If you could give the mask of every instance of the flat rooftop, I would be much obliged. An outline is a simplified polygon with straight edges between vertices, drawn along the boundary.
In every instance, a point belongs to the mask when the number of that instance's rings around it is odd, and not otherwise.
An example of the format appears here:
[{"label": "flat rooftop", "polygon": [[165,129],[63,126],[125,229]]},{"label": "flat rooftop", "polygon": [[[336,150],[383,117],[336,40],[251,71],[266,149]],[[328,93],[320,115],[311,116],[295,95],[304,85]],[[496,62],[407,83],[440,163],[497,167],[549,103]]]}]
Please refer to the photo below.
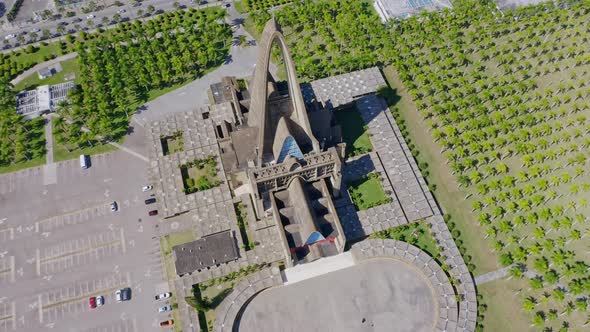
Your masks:
[{"label": "flat rooftop", "polygon": [[179,245],[173,247],[176,270],[178,275],[182,275],[235,260],[239,258],[239,254],[234,235],[232,231],[225,231],[219,233],[207,236],[194,241]]},{"label": "flat rooftop", "polygon": [[374,7],[384,23],[391,18],[406,18],[419,13],[424,10],[431,11],[441,10],[444,8],[453,8],[449,0],[376,0],[374,3]]}]

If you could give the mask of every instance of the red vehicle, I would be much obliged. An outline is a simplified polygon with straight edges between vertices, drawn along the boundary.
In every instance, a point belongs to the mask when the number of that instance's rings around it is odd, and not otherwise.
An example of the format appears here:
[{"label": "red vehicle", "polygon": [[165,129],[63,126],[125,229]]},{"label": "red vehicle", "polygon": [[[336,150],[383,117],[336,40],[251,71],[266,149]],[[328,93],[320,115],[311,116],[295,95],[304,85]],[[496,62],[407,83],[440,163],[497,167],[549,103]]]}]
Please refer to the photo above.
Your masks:
[{"label": "red vehicle", "polygon": [[90,297],[89,300],[89,305],[91,309],[93,309],[97,307],[96,298],[97,297]]},{"label": "red vehicle", "polygon": [[154,216],[158,214],[158,211],[157,210],[153,210],[148,212],[149,216]]}]

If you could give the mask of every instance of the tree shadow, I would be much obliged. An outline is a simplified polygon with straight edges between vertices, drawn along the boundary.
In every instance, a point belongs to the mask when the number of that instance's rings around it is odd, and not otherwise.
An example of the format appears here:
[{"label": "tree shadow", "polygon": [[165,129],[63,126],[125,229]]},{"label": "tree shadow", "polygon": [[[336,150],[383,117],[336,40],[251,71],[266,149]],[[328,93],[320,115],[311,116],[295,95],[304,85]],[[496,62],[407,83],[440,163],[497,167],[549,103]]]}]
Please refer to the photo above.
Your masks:
[{"label": "tree shadow", "polygon": [[233,288],[228,288],[223,290],[211,299],[209,303],[209,307],[213,310],[218,306],[219,306],[224,299],[232,292]]},{"label": "tree shadow", "polygon": [[394,106],[401,100],[401,96],[398,94],[397,89],[393,89],[387,85],[382,85],[384,86],[379,87],[376,92],[376,95],[383,98],[386,102],[389,108],[390,107]]}]

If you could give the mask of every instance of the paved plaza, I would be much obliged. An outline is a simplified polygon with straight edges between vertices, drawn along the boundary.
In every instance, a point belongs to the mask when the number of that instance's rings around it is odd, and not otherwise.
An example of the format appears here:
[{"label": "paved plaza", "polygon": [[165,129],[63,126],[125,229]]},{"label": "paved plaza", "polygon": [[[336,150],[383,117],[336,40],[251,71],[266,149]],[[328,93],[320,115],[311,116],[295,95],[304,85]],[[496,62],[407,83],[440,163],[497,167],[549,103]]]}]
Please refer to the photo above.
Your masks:
[{"label": "paved plaza", "polygon": [[[146,162],[123,151],[91,156],[91,168],[82,170],[77,159],[53,164],[55,170],[54,181],[44,181],[46,168],[38,167],[0,176],[0,315],[0,331],[40,331],[46,329],[68,332],[93,331],[159,331],[158,322],[169,317],[158,317],[157,308],[163,303],[153,303],[154,293],[168,290],[162,270],[159,243],[154,236],[158,218],[147,216],[147,208],[143,202],[147,195],[140,190],[147,180]],[[116,304],[113,291],[123,287],[132,287],[132,301]],[[95,309],[89,309],[88,297],[102,294],[105,298],[105,305]],[[110,202],[118,201],[119,212],[110,212]]]},{"label": "paved plaza", "polygon": [[417,269],[401,261],[390,259],[382,259],[364,262],[351,267],[286,286],[268,289],[255,296],[245,309],[239,324],[240,331],[330,331],[404,331],[421,332],[432,331],[437,318],[436,314],[435,296],[426,277]]}]

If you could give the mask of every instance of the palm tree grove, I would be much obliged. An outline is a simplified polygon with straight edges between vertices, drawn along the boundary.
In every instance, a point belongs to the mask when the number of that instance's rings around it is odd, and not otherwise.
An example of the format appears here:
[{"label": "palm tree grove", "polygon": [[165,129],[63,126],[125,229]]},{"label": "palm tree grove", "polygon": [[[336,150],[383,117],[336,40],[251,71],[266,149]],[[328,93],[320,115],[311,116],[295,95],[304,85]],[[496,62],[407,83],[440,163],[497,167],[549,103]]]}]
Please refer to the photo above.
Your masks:
[{"label": "palm tree grove", "polygon": [[[590,47],[590,1],[557,1],[500,12],[493,1],[453,1],[453,10],[420,14],[407,19],[391,22],[384,28],[377,20],[370,4],[359,1],[309,1],[282,8],[275,15],[284,28],[299,70],[311,79],[349,71],[354,68],[378,65],[384,71],[392,88],[402,95],[402,103],[393,98],[391,109],[397,119],[422,132],[405,132],[409,141],[415,140],[414,156],[420,161],[441,162],[428,165],[432,174],[428,180],[438,188],[435,193],[455,192],[458,201],[449,200],[448,210],[453,212],[453,222],[459,230],[455,234],[468,234],[469,238],[464,239],[471,272],[476,275],[502,268],[508,269],[505,298],[488,299],[481,292],[479,330],[517,330],[508,319],[504,325],[491,321],[504,319],[490,310],[482,315],[491,300],[494,306],[512,308],[527,319],[522,328],[547,331],[582,330],[589,327],[588,296],[590,289],[589,253],[590,219],[590,180],[588,163],[590,143]],[[262,22],[268,14],[260,12],[252,16]]]},{"label": "palm tree grove", "polygon": [[[161,140],[137,139],[139,148],[152,151],[125,155],[130,166],[172,174],[166,181],[147,171],[133,198],[120,199],[108,189],[100,188],[101,205],[54,210],[69,216],[60,224],[56,219],[27,212],[18,217],[35,225],[28,228],[50,239],[63,225],[74,225],[95,212],[105,218],[120,212],[133,222],[133,230],[118,231],[102,248],[121,244],[122,254],[133,249],[145,229],[155,233],[145,252],[166,253],[151,260],[174,269],[173,248],[206,236],[198,232],[220,228],[238,213],[239,234],[250,241],[237,242],[237,250],[256,258],[256,264],[243,264],[227,278],[212,272],[210,278],[186,283],[172,269],[161,273],[173,286],[194,290],[187,298],[197,312],[188,319],[206,320],[200,331],[214,331],[215,306],[230,307],[223,300],[239,281],[271,265],[258,260],[262,250],[271,250],[252,234],[272,234],[275,225],[256,220],[256,202],[233,194],[256,182],[250,180],[252,159],[240,166],[244,174],[225,176],[232,164],[222,159],[234,150],[232,131],[247,128],[253,82],[233,72],[240,70],[254,76],[265,29],[280,27],[293,61],[298,81],[311,87],[313,81],[375,67],[386,83],[372,92],[385,105],[384,118],[393,123],[424,181],[420,190],[430,191],[442,212],[438,214],[475,284],[477,315],[476,331],[590,331],[590,30],[590,0],[513,1],[509,0],[450,0],[450,7],[384,21],[371,0],[296,0],[179,1],[161,10],[159,1],[122,1],[111,16],[89,15],[77,21],[90,27],[71,32],[73,24],[57,26],[58,36],[37,28],[6,38],[0,60],[0,253],[5,244],[28,241],[21,228],[8,229],[15,204],[2,205],[24,176],[11,173],[44,166],[41,183],[54,186],[66,166],[50,169],[49,164],[79,158],[86,173],[85,156],[111,152],[120,148],[136,126],[142,135],[157,135]],[[459,278],[454,278],[441,241],[423,215],[416,222],[368,233],[364,239],[408,242],[426,253],[444,272],[459,304]],[[193,124],[217,122],[216,108],[192,103],[182,111],[200,112],[196,118],[155,102],[142,122],[133,122],[149,103],[169,93],[184,101],[195,86],[203,89],[203,99],[241,100],[235,112],[221,125],[205,130]],[[49,115],[30,118],[16,112],[23,91],[72,80],[72,88]],[[370,179],[379,198],[351,209],[356,212],[395,203],[378,166],[370,174],[348,182],[349,200],[363,202],[366,189],[358,189]],[[367,148],[339,159],[345,162],[380,158],[367,121],[352,102],[346,110],[355,133],[343,133],[364,139]],[[0,255],[0,285],[18,281],[18,256],[6,251]],[[180,302],[175,299],[158,313],[171,311],[169,319],[155,326],[182,332]],[[4,288],[0,293],[0,327],[22,327],[11,310],[22,310],[3,303]],[[171,210],[213,201],[219,196],[224,200],[211,209],[199,206],[205,218],[182,211],[174,214],[158,206],[163,200]],[[289,195],[279,196],[282,205],[260,205],[267,218],[276,211],[298,215]],[[25,265],[42,278],[42,267],[61,256],[50,257],[43,249],[32,252],[38,263]],[[64,65],[60,78],[36,78],[42,64]],[[280,81],[287,81],[278,47],[267,53]],[[8,21],[17,21],[27,6],[19,0],[6,14]],[[54,294],[34,294],[41,313],[66,301],[41,305]],[[292,146],[272,146],[273,151],[304,154],[289,132]],[[264,111],[272,95],[277,103],[292,91],[276,95],[264,89]],[[178,117],[157,123],[151,115],[160,111]],[[150,209],[138,217],[124,214],[135,205]],[[101,173],[97,187],[121,184]],[[86,238],[53,246],[54,252],[85,242]],[[174,147],[153,159],[160,140]],[[305,243],[280,253],[291,254],[314,243]],[[398,3],[429,3],[438,1],[399,0]],[[533,3],[503,8],[503,3]],[[180,223],[162,224],[179,215]],[[340,208],[326,204],[315,211]],[[58,193],[51,204],[69,195]],[[214,81],[191,85],[210,76]],[[273,167],[275,160],[256,167]],[[171,293],[156,295],[165,301]],[[2,192],[5,178],[11,184]],[[275,176],[262,171],[255,176]],[[91,190],[84,188],[73,199]],[[26,191],[32,196],[44,190]],[[51,282],[49,272],[43,282]]]}]

